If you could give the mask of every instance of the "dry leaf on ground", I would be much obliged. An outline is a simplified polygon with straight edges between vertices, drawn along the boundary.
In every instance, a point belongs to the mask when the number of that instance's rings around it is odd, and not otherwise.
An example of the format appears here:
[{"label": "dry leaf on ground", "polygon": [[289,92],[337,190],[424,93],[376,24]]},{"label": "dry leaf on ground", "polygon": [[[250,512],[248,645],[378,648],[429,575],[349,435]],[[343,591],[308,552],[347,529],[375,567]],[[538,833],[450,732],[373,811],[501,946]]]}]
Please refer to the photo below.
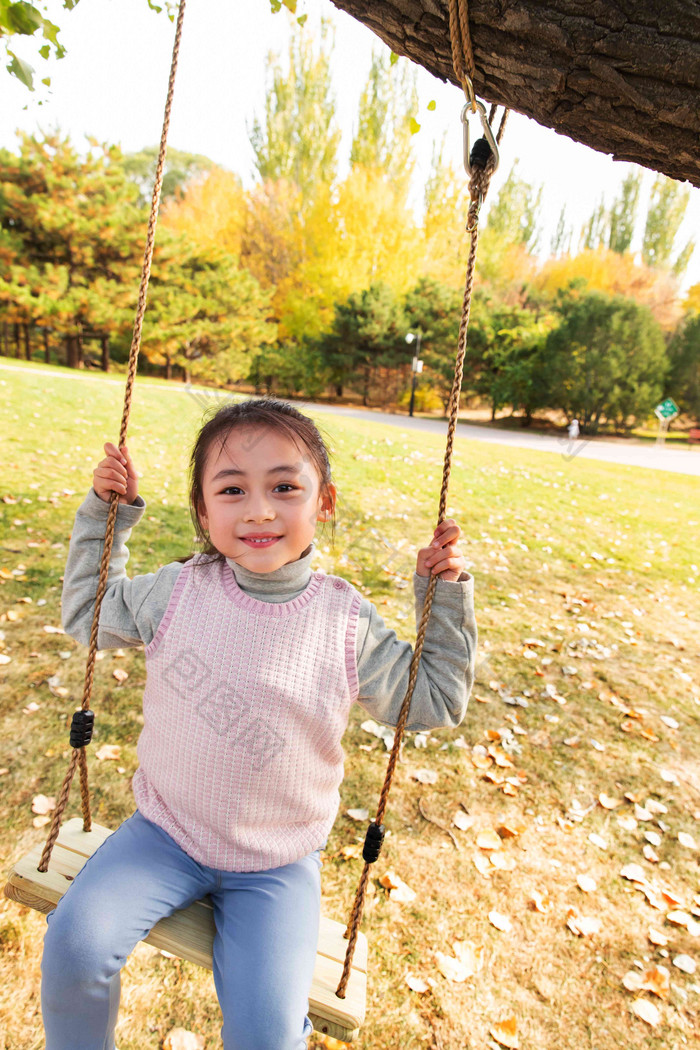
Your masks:
[{"label": "dry leaf on ground", "polygon": [[531,895],[530,904],[533,909],[541,913],[545,913],[549,909],[550,903],[550,899],[548,895],[540,893],[539,891],[532,891]]},{"label": "dry leaf on ground", "polygon": [[121,745],[114,745],[104,744],[95,752],[95,756],[99,761],[112,760],[119,760],[121,757]]},{"label": "dry leaf on ground", "polygon": [[127,680],[129,676],[126,670],[119,668],[115,668],[112,673],[113,677],[120,683],[122,683]]},{"label": "dry leaf on ground", "polygon": [[658,1009],[654,1004],[647,1000],[643,999],[634,1000],[630,1007],[631,1011],[638,1017],[650,1025],[655,1027],[660,1021],[660,1014]]},{"label": "dry leaf on ground", "polygon": [[454,815],[452,819],[453,825],[458,827],[458,829],[466,831],[473,826],[475,818],[469,815],[462,810],[458,810]]},{"label": "dry leaf on ground", "polygon": [[414,991],[418,993],[424,993],[429,991],[430,987],[424,979],[418,976],[410,974],[407,974],[405,978],[406,984]]},{"label": "dry leaf on ground", "polygon": [[600,919],[593,917],[582,916],[576,909],[570,908],[567,912],[567,926],[572,932],[578,936],[590,936],[599,933],[601,928],[602,923]]},{"label": "dry leaf on ground", "polygon": [[686,973],[691,975],[695,973],[696,969],[696,963],[690,956],[683,954],[677,956],[672,960],[674,966]]},{"label": "dry leaf on ground", "polygon": [[686,832],[678,832],[678,840],[681,845],[689,849],[695,850],[697,848],[696,843],[692,835]]},{"label": "dry leaf on ground", "polygon": [[598,795],[598,800],[601,806],[606,809],[611,810],[616,808],[622,804],[622,800],[609,796],[604,793]]},{"label": "dry leaf on ground", "polygon": [[364,808],[359,808],[357,809],[348,809],[346,812],[349,817],[354,820],[359,821],[363,821],[368,819],[369,813],[368,809]]},{"label": "dry leaf on ground", "polygon": [[511,1017],[495,1024],[490,1029],[490,1034],[497,1042],[511,1050],[518,1050],[519,1046],[517,1031],[517,1023],[515,1018]]},{"label": "dry leaf on ground", "polygon": [[653,944],[662,947],[668,945],[668,937],[661,931],[651,926],[648,931],[648,939]]},{"label": "dry leaf on ground", "polygon": [[416,893],[404,882],[399,878],[393,870],[388,870],[379,880],[380,884],[387,889],[390,900],[403,904],[408,903],[415,899]]},{"label": "dry leaf on ground", "polygon": [[432,784],[437,782],[438,778],[438,773],[424,768],[422,769],[415,770],[410,773],[410,778],[424,784]]},{"label": "dry leaf on ground", "polygon": [[163,1050],[204,1050],[205,1044],[204,1037],[180,1027],[171,1030],[165,1037],[163,1044]]},{"label": "dry leaf on ground", "polygon": [[494,910],[494,911],[489,912],[488,917],[492,925],[503,932],[510,932],[512,928],[512,923],[509,917]]},{"label": "dry leaf on ground", "polygon": [[500,850],[502,845],[501,838],[493,828],[485,828],[479,832],[476,839],[476,843],[479,848],[486,851],[496,850]]},{"label": "dry leaf on ground", "polygon": [[577,884],[583,892],[594,892],[597,888],[596,880],[592,877],[585,874],[577,875]]},{"label": "dry leaf on ground", "polygon": [[56,801],[54,796],[48,796],[41,794],[37,794],[32,801],[32,812],[43,815],[50,813],[51,811],[55,809]]}]

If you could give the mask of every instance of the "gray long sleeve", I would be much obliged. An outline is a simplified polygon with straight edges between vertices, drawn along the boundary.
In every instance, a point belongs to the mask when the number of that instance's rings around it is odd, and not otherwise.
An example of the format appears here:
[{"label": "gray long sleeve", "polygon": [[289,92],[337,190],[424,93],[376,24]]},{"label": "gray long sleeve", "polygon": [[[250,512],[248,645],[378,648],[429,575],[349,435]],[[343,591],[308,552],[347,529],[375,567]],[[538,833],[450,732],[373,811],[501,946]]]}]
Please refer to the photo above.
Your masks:
[{"label": "gray long sleeve", "polygon": [[[477,637],[473,606],[473,579],[465,572],[457,583],[438,580],[410,712],[408,731],[458,726],[464,717],[473,679]],[[148,645],[160,624],[183,563],[174,561],[151,573],[128,578],[125,570],[130,555],[126,545],[147,506],[139,495],[133,505],[119,504],[105,596],[101,607],[98,640],[99,649]],[[377,721],[395,727],[408,684],[412,647],[386,626],[373,604],[362,597],[358,627],[357,658],[359,685],[358,703]],[[68,634],[86,646],[89,640],[108,506],[91,488],[76,514],[64,576],[62,599],[62,625]],[[250,573],[228,560],[241,588],[262,601],[289,601],[307,586],[313,551],[263,579],[261,574]],[[429,578],[413,574],[417,624],[420,619]]]}]

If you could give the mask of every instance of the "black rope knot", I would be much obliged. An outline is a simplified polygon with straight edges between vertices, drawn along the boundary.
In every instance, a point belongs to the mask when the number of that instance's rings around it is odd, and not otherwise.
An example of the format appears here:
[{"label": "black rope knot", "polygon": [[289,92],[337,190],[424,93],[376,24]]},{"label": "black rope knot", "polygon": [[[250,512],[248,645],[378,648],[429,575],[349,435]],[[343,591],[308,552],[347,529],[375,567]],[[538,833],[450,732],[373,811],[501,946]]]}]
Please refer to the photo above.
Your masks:
[{"label": "black rope knot", "polygon": [[383,824],[379,825],[374,821],[368,826],[363,851],[363,858],[366,863],[372,863],[376,861],[380,854],[385,832],[385,827]]},{"label": "black rope knot", "polygon": [[95,714],[93,710],[77,710],[73,715],[70,731],[70,746],[73,748],[80,748],[85,746],[90,743],[92,736]]},{"label": "black rope knot", "polygon": [[471,167],[475,167],[485,169],[488,162],[493,152],[489,143],[485,137],[481,137],[475,141],[471,150],[469,159]]}]

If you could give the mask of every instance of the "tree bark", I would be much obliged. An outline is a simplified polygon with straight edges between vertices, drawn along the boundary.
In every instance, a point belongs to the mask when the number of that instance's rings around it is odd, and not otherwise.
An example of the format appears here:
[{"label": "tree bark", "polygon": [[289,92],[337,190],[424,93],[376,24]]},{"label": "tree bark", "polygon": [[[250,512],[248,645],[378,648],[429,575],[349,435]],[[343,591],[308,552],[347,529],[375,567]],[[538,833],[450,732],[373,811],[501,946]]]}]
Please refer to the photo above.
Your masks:
[{"label": "tree bark", "polygon": [[[631,161],[700,187],[700,104],[700,8],[695,0],[589,0],[469,0],[469,19],[476,70],[474,86],[480,98],[509,107],[564,135],[620,160]],[[439,78],[458,84],[452,66],[447,0],[331,0],[334,4],[368,26],[396,53],[410,57]]]},{"label": "tree bark", "polygon": [[75,368],[79,368],[79,357],[78,338],[76,334],[66,335],[66,363],[68,367]]},{"label": "tree bark", "polygon": [[109,350],[109,337],[105,335],[100,336],[101,348],[101,367],[105,372],[109,372],[110,361]]},{"label": "tree bark", "polygon": [[29,323],[24,323],[22,327],[23,329],[23,340],[24,344],[25,358],[27,361],[31,361],[31,346],[29,330]]},{"label": "tree bark", "polygon": [[170,380],[172,377],[172,364],[170,354],[166,353],[165,356],[165,376],[166,380]]},{"label": "tree bark", "polygon": [[43,331],[44,359],[46,364],[50,364],[50,346],[49,333],[46,327],[42,329]]}]

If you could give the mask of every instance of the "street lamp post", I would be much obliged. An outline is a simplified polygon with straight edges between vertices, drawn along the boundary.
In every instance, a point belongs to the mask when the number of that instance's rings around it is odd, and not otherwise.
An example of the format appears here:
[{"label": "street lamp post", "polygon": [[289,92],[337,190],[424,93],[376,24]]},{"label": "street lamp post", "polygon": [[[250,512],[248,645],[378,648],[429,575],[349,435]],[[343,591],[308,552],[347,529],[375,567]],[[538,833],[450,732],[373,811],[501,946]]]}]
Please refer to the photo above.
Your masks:
[{"label": "street lamp post", "polygon": [[412,417],[414,412],[415,388],[416,390],[417,375],[422,372],[423,362],[419,359],[420,353],[421,332],[418,329],[417,333],[409,332],[406,336],[406,341],[409,345],[413,343],[414,339],[417,339],[416,354],[413,358],[412,363],[412,382],[409,409],[409,416]]}]

